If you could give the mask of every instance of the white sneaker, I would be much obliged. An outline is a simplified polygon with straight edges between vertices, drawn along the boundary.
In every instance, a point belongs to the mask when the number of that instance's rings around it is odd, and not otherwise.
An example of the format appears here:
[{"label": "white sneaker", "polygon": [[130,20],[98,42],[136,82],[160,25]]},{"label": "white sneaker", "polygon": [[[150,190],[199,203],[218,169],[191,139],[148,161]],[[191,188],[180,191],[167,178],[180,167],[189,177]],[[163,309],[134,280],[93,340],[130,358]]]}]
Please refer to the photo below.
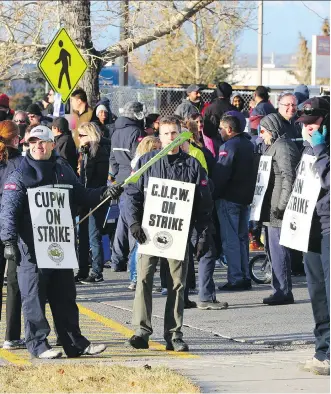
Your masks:
[{"label": "white sneaker", "polygon": [[53,359],[60,358],[62,356],[62,352],[59,351],[54,349],[49,349],[39,355],[38,358],[41,359]]},{"label": "white sneaker", "polygon": [[25,340],[23,339],[18,339],[20,340],[4,341],[3,348],[3,349],[10,350],[26,348]]},{"label": "white sneaker", "polygon": [[96,355],[101,353],[105,351],[107,347],[105,344],[103,344],[95,345],[91,343],[83,352],[83,355]]},{"label": "white sneaker", "polygon": [[330,361],[328,360],[320,361],[314,357],[313,358],[305,361],[306,362],[300,363],[298,364],[300,370],[308,372],[312,372],[319,375],[329,375],[330,373]]}]

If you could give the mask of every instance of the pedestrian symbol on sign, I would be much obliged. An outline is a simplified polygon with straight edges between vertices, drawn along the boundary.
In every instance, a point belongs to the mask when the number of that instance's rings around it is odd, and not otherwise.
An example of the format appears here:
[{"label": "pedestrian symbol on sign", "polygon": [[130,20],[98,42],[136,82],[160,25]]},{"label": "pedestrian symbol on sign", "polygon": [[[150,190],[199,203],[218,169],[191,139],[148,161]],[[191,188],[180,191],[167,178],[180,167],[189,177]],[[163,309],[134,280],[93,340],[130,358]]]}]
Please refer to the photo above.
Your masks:
[{"label": "pedestrian symbol on sign", "polygon": [[83,75],[87,68],[87,63],[72,39],[64,28],[61,28],[57,33],[51,42],[48,46],[38,64],[38,67],[51,86],[53,90],[61,95],[62,102],[65,103],[69,98],[72,92]]},{"label": "pedestrian symbol on sign", "polygon": [[69,66],[71,66],[71,56],[69,52],[63,48],[63,41],[61,40],[60,39],[58,44],[61,49],[60,52],[59,57],[54,64],[62,63],[62,67],[60,71],[59,79],[58,84],[58,88],[61,89],[61,87],[63,75],[67,76],[66,77],[69,89],[71,89],[70,77],[69,72]]}]

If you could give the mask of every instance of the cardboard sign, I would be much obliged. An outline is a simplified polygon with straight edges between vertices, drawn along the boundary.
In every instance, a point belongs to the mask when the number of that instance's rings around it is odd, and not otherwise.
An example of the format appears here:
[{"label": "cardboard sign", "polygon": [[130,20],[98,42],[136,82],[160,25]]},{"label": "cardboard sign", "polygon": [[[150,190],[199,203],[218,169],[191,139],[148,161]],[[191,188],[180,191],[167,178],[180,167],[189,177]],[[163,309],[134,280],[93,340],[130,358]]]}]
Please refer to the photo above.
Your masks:
[{"label": "cardboard sign", "polygon": [[187,243],[188,234],[191,220],[192,209],[194,198],[195,184],[171,180],[150,177],[146,194],[142,227],[147,237],[147,241],[138,247],[138,253],[178,260],[184,260]]},{"label": "cardboard sign", "polygon": [[297,175],[290,198],[285,211],[281,229],[280,244],[287,247],[301,251],[306,252],[308,251],[309,236],[310,232],[312,217],[321,188],[320,183],[320,179],[317,172],[313,169],[313,165],[316,160],[314,156],[304,154],[300,162]]},{"label": "cardboard sign", "polygon": [[254,194],[253,200],[251,205],[250,220],[259,221],[261,213],[262,206],[264,198],[268,185],[270,176],[272,161],[272,156],[261,156],[259,166],[256,184]]},{"label": "cardboard sign", "polygon": [[38,268],[48,268],[59,269],[78,268],[78,265],[75,246],[75,236],[72,217],[69,202],[69,191],[66,189],[43,187],[38,188],[28,189],[28,198],[32,224],[33,228],[34,244]]}]

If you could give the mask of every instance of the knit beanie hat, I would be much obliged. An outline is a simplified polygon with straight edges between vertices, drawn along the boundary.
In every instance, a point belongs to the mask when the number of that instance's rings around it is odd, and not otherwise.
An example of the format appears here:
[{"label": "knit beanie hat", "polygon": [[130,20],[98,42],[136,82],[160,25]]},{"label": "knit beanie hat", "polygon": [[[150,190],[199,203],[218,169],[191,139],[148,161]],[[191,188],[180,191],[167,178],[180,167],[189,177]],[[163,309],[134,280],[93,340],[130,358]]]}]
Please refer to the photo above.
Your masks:
[{"label": "knit beanie hat", "polygon": [[5,94],[0,94],[0,107],[7,108],[9,108],[9,97]]},{"label": "knit beanie hat", "polygon": [[96,109],[96,116],[97,114],[97,117],[101,110],[102,111],[108,112],[108,110],[105,105],[101,105],[103,104],[99,105]]},{"label": "knit beanie hat", "polygon": [[218,84],[216,89],[217,97],[230,98],[232,94],[232,86],[226,82],[222,82]]},{"label": "knit beanie hat", "polygon": [[32,104],[30,105],[29,105],[26,111],[29,114],[37,115],[38,116],[42,116],[41,110],[40,109],[38,105],[36,104]]}]

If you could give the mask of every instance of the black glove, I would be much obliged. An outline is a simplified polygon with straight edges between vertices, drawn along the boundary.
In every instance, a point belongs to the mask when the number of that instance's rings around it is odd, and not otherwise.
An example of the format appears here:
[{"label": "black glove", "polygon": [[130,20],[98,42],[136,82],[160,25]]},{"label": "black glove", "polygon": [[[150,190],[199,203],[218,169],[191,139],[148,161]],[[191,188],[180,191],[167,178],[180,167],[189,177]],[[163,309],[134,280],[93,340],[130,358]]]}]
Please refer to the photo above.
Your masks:
[{"label": "black glove", "polygon": [[112,200],[114,200],[118,199],[124,190],[122,186],[119,184],[115,185],[113,185],[107,188],[107,190],[102,194],[101,199],[102,200],[109,198]]},{"label": "black glove", "polygon": [[5,247],[4,252],[4,257],[6,260],[10,260],[14,262],[17,266],[18,265],[20,264],[21,257],[20,252],[17,245],[17,242],[13,241],[5,241],[4,243]]},{"label": "black glove", "polygon": [[282,220],[284,215],[284,211],[283,211],[278,208],[276,208],[276,209],[273,213],[274,217],[279,220]]},{"label": "black glove", "polygon": [[209,242],[208,237],[204,236],[198,240],[198,241],[196,245],[196,257],[198,262],[208,251],[210,244],[209,246]]},{"label": "black glove", "polygon": [[139,244],[143,244],[146,242],[147,238],[140,224],[138,223],[134,223],[134,224],[130,226],[130,230],[133,237],[137,240]]}]

